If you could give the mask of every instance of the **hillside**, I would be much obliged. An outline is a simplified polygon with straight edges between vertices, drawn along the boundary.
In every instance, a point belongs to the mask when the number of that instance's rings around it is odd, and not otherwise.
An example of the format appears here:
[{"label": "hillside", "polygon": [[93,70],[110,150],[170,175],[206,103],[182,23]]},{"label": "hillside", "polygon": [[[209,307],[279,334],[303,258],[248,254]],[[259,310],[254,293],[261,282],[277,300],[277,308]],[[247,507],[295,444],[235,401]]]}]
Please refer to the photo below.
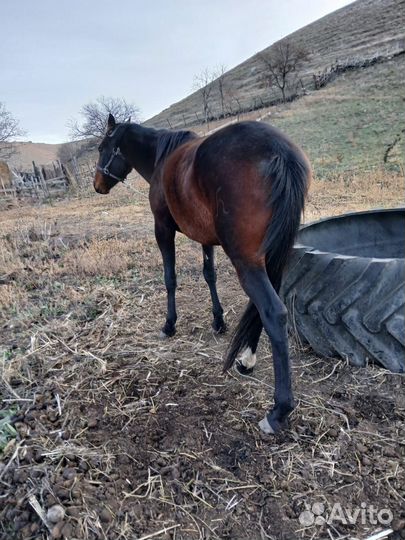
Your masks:
[{"label": "hillside", "polygon": [[21,168],[23,170],[27,170],[32,168],[32,161],[42,165],[48,164],[57,159],[58,151],[62,144],[32,143],[34,142],[16,142],[14,145],[17,152],[7,161],[11,167]]},{"label": "hillside", "polygon": [[[48,165],[60,158],[60,151],[63,146],[63,154],[67,160],[69,158],[75,153],[85,144],[81,141],[77,142],[72,142],[57,144],[38,143],[28,142],[18,142],[12,143],[16,151],[8,160],[8,163],[10,167],[27,171],[32,169],[32,160],[38,165]],[[64,162],[64,157],[60,159]]]},{"label": "hillside", "polygon": [[[405,0],[359,0],[318,20],[283,39],[279,43],[288,41],[306,49],[310,54],[300,73],[307,94],[292,103],[264,108],[254,114],[245,114],[240,118],[261,117],[278,126],[306,150],[319,177],[385,166],[396,171],[403,166],[403,159],[400,153],[401,139],[395,146],[384,163],[385,152],[401,133],[404,122],[403,106],[405,81]],[[259,79],[263,70],[258,53],[225,74],[224,88],[237,98],[241,108],[248,110],[280,97],[279,93],[263,88]],[[182,128],[185,124],[200,133],[219,126],[220,122],[211,122],[209,127],[196,124],[196,114],[202,119],[201,99],[198,93],[194,93],[144,123],[156,127]],[[32,160],[43,165],[56,159],[60,145],[18,143],[19,153],[12,159],[12,165],[30,169]],[[313,77],[335,63],[366,61],[377,57],[380,62],[341,74],[321,90],[314,90]],[[217,115],[220,109],[219,93],[215,87],[211,108]],[[81,155],[80,161],[95,161],[96,155],[92,152]],[[74,143],[65,143],[65,150]],[[264,53],[272,50],[273,44]]]},{"label": "hillside", "polygon": [[[405,49],[405,0],[357,0],[357,1],[314,22],[286,37],[227,72],[224,78],[224,84],[229,93],[237,98],[242,109],[250,109],[279,97],[279,92],[264,89],[261,82],[262,64],[258,54],[269,52],[278,43],[289,42],[307,51],[309,56],[302,69],[300,75],[307,91],[313,90],[313,75],[318,73],[329,67],[337,61],[341,63],[360,59],[365,60],[377,57],[389,57]],[[168,127],[168,120],[173,128],[196,124],[195,112],[202,119],[202,106],[199,91],[194,93],[148,120],[145,124],[157,127]],[[214,116],[220,112],[220,97],[215,82],[211,107]]]},{"label": "hillside", "polygon": [[[273,107],[269,115],[265,119],[289,135],[294,141],[305,149],[318,176],[327,177],[339,174],[349,175],[384,167],[391,171],[404,170],[404,157],[403,148],[405,139],[403,133],[405,117],[404,109],[405,91],[404,87],[405,55],[403,54],[384,63],[374,65],[360,71],[351,71],[342,75],[331,84],[320,90],[284,106]],[[386,163],[383,157],[387,154]]]},{"label": "hillside", "polygon": [[[332,82],[323,88],[285,105],[281,104],[251,113],[241,115],[241,120],[259,118],[278,127],[307,152],[316,175],[320,178],[329,178],[343,175],[347,180],[354,175],[372,170],[385,169],[389,172],[399,172],[405,168],[404,158],[405,94],[404,78],[405,70],[405,53],[388,60],[359,70],[349,71],[340,75]],[[210,123],[209,129],[215,129],[235,118]],[[202,134],[207,131],[207,127],[199,125],[191,128]],[[88,154],[86,158],[92,161],[96,159],[95,155]]]}]

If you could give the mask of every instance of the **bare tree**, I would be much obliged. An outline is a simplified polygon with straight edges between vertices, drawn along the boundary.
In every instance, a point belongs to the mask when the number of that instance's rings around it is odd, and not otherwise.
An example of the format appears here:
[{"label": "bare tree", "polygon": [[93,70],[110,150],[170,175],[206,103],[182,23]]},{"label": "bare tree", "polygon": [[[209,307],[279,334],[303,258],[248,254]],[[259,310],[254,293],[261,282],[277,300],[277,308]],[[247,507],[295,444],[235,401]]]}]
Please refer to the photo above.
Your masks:
[{"label": "bare tree", "polygon": [[241,97],[237,90],[227,87],[225,95],[226,99],[225,100],[225,107],[226,113],[232,116],[237,115],[238,121],[240,115],[243,111],[243,105],[242,107]]},{"label": "bare tree", "polygon": [[83,118],[82,123],[75,120],[71,120],[68,125],[70,129],[70,135],[72,139],[94,138],[99,139],[104,137],[107,125],[107,118],[110,113],[116,118],[117,122],[123,122],[130,117],[135,121],[139,120],[139,109],[134,105],[125,101],[124,99],[101,96],[94,101],[83,106],[80,113]]},{"label": "bare tree", "polygon": [[222,117],[225,117],[226,113],[226,103],[228,96],[228,88],[226,82],[225,75],[227,70],[225,65],[221,63],[216,69],[214,73],[214,77],[216,78],[216,82],[220,98],[221,112]]},{"label": "bare tree", "polygon": [[214,71],[210,71],[207,67],[194,77],[193,89],[198,90],[202,100],[204,122],[208,123],[211,111],[212,93],[214,89],[213,81],[216,79],[216,75]]},{"label": "bare tree", "polygon": [[308,57],[308,53],[303,47],[297,46],[286,40],[275,45],[267,52],[260,53],[259,58],[265,69],[262,75],[262,80],[267,87],[276,87],[281,91],[283,103],[287,100],[287,91],[293,91],[298,81],[300,68],[304,62]]},{"label": "bare tree", "polygon": [[20,128],[18,120],[14,118],[12,114],[6,109],[4,103],[0,102],[0,159],[8,159],[15,151],[12,140],[19,136],[24,135],[24,131]]},{"label": "bare tree", "polygon": [[67,163],[71,161],[75,158],[79,159],[80,157],[88,151],[90,152],[94,150],[94,145],[92,141],[73,141],[61,144],[57,152],[57,156],[61,163]]}]

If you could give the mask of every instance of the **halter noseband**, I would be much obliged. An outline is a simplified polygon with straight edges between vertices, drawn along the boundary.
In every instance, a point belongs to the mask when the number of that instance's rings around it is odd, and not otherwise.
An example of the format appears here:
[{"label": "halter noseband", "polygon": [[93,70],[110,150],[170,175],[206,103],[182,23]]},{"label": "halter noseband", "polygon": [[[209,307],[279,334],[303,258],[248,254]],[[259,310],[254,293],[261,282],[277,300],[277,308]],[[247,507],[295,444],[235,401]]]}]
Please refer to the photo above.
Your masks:
[{"label": "halter noseband", "polygon": [[[115,146],[108,161],[104,167],[96,166],[97,170],[101,172],[106,176],[108,176],[118,181],[124,182],[127,177],[121,178],[115,175],[110,172],[109,168],[113,161],[116,157],[120,158],[127,164],[126,160],[120,150],[118,146],[126,130],[126,125],[116,143]],[[111,137],[115,134],[116,130],[115,130],[108,136]]]}]

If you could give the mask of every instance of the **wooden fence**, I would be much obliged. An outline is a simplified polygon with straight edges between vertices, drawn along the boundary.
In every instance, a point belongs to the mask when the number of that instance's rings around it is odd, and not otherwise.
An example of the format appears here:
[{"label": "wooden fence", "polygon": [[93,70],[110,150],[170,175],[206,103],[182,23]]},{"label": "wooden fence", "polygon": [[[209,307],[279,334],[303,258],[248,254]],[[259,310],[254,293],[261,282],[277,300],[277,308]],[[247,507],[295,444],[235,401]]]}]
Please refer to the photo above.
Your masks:
[{"label": "wooden fence", "polygon": [[94,177],[95,169],[95,164],[87,162],[80,162],[79,164],[78,159],[74,158],[68,162],[64,165],[67,174],[70,178],[76,189],[80,191],[86,191],[92,189],[92,185]]},{"label": "wooden fence", "polygon": [[20,172],[12,171],[8,185],[0,176],[0,205],[12,206],[21,202],[33,202],[51,199],[61,197],[70,192],[83,191],[87,191],[92,185],[92,180],[94,176],[94,165],[89,163],[79,163],[74,159],[65,164],[58,161],[46,166],[37,166],[34,161],[32,171],[26,171]]}]

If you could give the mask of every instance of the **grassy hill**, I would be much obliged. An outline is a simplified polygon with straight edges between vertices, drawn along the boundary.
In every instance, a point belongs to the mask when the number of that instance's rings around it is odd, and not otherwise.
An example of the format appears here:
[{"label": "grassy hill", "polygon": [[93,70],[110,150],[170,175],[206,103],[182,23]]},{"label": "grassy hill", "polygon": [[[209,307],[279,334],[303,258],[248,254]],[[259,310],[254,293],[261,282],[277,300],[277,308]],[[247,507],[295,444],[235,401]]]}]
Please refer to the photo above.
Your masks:
[{"label": "grassy hill", "polygon": [[[280,97],[279,90],[263,88],[262,82],[263,65],[260,59],[260,53],[269,53],[276,45],[288,42],[299,48],[305,49],[308,53],[308,58],[300,71],[300,76],[307,91],[313,90],[313,75],[318,73],[329,67],[337,61],[341,63],[370,59],[376,57],[388,58],[405,49],[405,0],[358,0],[353,3],[322,18],[302,28],[245,61],[225,74],[224,83],[227,92],[237,97],[242,109],[249,109]],[[199,91],[194,93],[166,109],[146,122],[149,125],[163,127],[170,125],[177,128],[195,124],[196,120],[195,112],[203,119],[201,97]],[[220,113],[220,97],[217,86],[214,82],[210,107],[214,116]]]}]

